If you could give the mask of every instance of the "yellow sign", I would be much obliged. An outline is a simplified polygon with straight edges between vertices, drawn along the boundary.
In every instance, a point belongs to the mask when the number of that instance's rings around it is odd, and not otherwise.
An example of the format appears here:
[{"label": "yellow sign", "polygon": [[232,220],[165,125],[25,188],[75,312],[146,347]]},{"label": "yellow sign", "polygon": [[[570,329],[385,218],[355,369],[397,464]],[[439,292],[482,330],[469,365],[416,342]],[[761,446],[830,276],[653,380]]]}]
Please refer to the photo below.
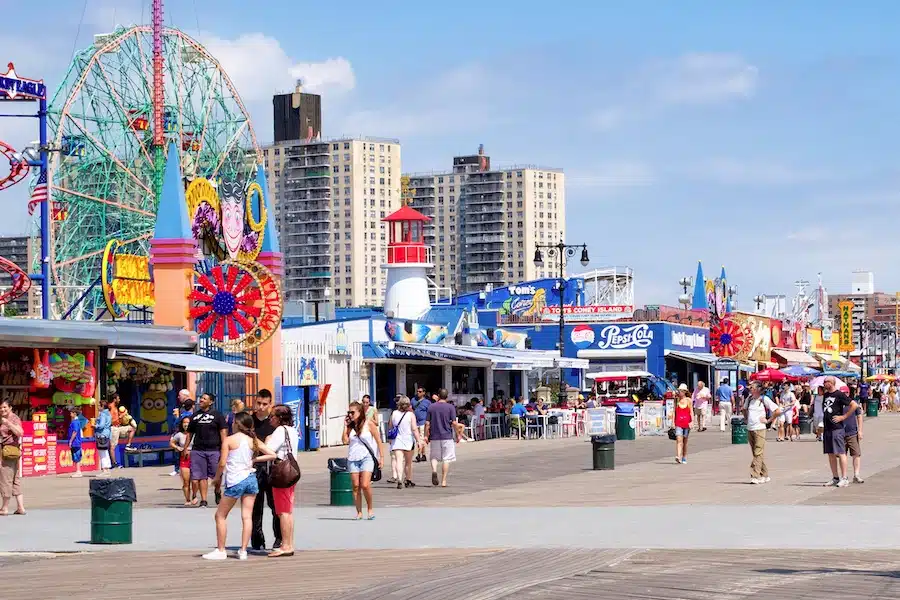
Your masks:
[{"label": "yellow sign", "polygon": [[843,301],[839,303],[840,323],[839,348],[839,352],[851,352],[855,350],[855,346],[853,340],[853,330],[852,311],[855,304],[851,301]]}]

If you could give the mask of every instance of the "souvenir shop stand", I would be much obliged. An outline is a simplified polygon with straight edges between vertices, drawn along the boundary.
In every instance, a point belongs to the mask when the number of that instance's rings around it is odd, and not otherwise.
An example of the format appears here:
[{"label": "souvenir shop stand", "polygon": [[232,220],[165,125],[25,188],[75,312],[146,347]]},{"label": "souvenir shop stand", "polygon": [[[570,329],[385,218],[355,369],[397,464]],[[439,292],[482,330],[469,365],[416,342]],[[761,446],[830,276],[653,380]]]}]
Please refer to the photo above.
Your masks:
[{"label": "souvenir shop stand", "polygon": [[[56,475],[74,471],[67,436],[70,418],[67,406],[80,408],[83,422],[82,472],[99,470],[99,457],[92,437],[99,401],[119,392],[123,406],[134,420],[137,427],[134,445],[145,448],[167,447],[173,421],[171,417],[178,390],[187,385],[187,372],[216,370],[218,366],[230,366],[195,354],[198,343],[198,334],[176,328],[108,322],[58,321],[0,318],[0,394],[11,401],[13,411],[22,419],[24,430],[21,467],[22,476]],[[119,464],[125,464],[123,438],[116,453]]]}]

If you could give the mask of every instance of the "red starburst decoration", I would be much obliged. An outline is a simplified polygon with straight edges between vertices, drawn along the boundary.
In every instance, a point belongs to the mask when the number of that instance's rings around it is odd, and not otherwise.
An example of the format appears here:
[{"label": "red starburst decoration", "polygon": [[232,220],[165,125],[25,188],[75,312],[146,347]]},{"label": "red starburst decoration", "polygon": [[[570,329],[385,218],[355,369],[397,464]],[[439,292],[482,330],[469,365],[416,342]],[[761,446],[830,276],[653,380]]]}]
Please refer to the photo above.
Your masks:
[{"label": "red starburst decoration", "polygon": [[254,329],[262,311],[260,304],[262,297],[258,280],[249,272],[241,266],[231,263],[216,265],[207,274],[198,274],[198,288],[191,292],[189,298],[197,303],[190,311],[190,317],[197,320],[197,330],[202,333],[212,330],[211,337],[218,342],[233,342],[242,338]]},{"label": "red starburst decoration", "polygon": [[723,357],[733,357],[739,354],[744,348],[746,341],[745,333],[739,325],[730,320],[723,320],[710,331],[710,343],[714,354]]}]

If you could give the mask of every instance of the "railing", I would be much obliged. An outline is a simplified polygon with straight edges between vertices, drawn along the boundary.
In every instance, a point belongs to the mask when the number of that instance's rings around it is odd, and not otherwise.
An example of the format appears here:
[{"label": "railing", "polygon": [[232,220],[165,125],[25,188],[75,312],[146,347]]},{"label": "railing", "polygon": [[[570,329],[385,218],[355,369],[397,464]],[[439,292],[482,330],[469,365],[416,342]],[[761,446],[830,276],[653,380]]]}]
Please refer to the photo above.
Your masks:
[{"label": "railing", "polygon": [[501,232],[497,234],[492,234],[470,235],[465,236],[465,244],[491,243],[504,243],[504,237]]},{"label": "railing", "polygon": [[387,262],[390,264],[403,264],[407,263],[414,264],[433,264],[433,256],[431,247],[422,245],[389,245],[387,249]]}]

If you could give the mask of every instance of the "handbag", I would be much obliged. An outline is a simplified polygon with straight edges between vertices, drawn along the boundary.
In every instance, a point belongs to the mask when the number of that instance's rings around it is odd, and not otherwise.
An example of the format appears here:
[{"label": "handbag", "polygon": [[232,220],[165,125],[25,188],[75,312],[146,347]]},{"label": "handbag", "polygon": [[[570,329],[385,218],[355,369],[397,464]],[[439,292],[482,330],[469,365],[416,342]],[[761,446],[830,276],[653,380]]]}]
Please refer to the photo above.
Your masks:
[{"label": "handbag", "polygon": [[[301,470],[295,458],[293,450],[287,453],[286,459],[275,459],[269,473],[269,480],[273,488],[292,488],[301,478]],[[290,437],[286,426],[283,426],[285,431],[285,440],[282,444],[280,449],[289,443]]]},{"label": "handbag", "polygon": [[378,460],[376,455],[370,446],[364,440],[360,439],[367,449],[372,457],[374,465],[374,467],[371,478],[371,481],[376,482],[382,480],[382,471],[378,463]]},{"label": "handbag", "polygon": [[3,445],[0,454],[2,454],[2,459],[7,460],[18,460],[21,456],[21,449],[16,445]]},{"label": "handbag", "polygon": [[110,440],[109,436],[103,435],[95,435],[95,440],[97,450],[109,450]]},{"label": "handbag", "polygon": [[388,431],[386,436],[388,440],[394,440],[399,434],[399,426],[403,421],[403,419],[407,416],[408,412],[407,410],[401,417],[396,426],[391,427]]},{"label": "handbag", "polygon": [[667,434],[670,440],[676,440],[677,438],[675,427],[670,427],[668,430]]}]

